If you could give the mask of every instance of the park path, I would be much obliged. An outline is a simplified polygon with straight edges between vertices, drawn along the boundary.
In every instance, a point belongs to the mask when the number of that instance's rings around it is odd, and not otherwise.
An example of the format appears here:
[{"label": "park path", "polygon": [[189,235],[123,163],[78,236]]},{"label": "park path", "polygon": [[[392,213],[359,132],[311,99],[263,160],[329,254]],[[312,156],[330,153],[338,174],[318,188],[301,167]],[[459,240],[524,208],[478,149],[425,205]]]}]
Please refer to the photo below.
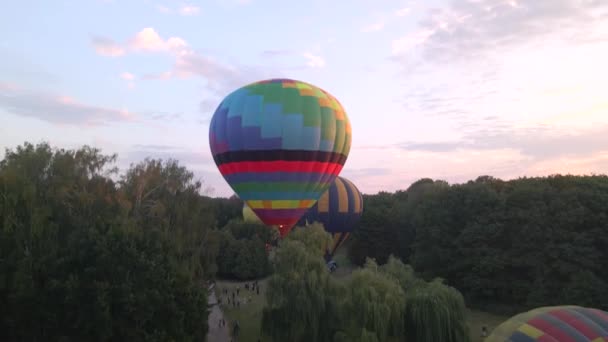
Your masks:
[{"label": "park path", "polygon": [[228,321],[226,326],[220,327],[218,323],[220,319],[224,318],[223,313],[217,301],[216,295],[214,290],[212,290],[208,298],[208,304],[212,306],[211,311],[208,318],[209,330],[207,336],[207,342],[230,342],[231,340],[228,328]]}]

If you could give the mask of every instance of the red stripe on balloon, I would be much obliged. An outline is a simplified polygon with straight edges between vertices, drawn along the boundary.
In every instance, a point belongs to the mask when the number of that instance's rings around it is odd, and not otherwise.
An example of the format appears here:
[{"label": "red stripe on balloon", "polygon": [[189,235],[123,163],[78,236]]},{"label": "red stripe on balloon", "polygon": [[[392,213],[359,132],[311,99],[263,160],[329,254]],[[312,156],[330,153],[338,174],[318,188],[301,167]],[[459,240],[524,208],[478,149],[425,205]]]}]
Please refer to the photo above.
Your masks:
[{"label": "red stripe on balloon", "polygon": [[601,336],[583,320],[582,320],[570,312],[565,309],[560,309],[549,312],[550,315],[554,316],[576,329],[580,333],[590,340],[595,340],[596,338]]},{"label": "red stripe on balloon", "polygon": [[226,175],[243,172],[313,172],[329,174],[338,176],[343,166],[337,163],[321,162],[286,161],[269,161],[253,162],[247,161],[245,162],[240,162],[226,163],[218,166],[220,172],[224,175]]}]

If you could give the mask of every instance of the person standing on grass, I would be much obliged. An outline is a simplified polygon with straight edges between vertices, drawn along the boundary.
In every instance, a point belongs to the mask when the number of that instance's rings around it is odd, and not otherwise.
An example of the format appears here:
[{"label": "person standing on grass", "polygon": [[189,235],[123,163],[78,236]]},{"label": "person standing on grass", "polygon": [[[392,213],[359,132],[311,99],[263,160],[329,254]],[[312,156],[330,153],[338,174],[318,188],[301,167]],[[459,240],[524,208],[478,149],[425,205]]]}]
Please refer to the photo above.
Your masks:
[{"label": "person standing on grass", "polygon": [[484,325],[483,327],[482,325],[481,332],[481,337],[485,337],[483,338],[487,337],[488,333],[487,331],[487,327]]},{"label": "person standing on grass", "polygon": [[240,328],[239,325],[238,319],[236,322],[235,320],[235,324],[233,330],[233,335],[236,339],[238,337]]}]

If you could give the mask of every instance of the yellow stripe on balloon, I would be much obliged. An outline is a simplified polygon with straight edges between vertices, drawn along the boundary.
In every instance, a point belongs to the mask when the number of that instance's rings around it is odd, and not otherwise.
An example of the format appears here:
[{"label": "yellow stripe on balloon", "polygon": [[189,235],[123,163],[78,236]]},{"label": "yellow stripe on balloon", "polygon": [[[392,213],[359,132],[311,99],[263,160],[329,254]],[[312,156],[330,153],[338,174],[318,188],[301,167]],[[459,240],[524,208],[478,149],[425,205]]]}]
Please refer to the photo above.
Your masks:
[{"label": "yellow stripe on balloon", "polygon": [[[360,213],[362,210],[362,206],[361,197],[356,193],[354,193],[353,196],[353,205],[354,209],[353,212],[356,213]],[[343,179],[348,185],[351,189],[356,189],[356,188],[353,183],[346,179]]]},{"label": "yellow stripe on balloon", "polygon": [[335,180],[335,184],[337,189],[338,199],[338,212],[341,213],[347,213],[348,211],[348,206],[349,202],[348,193],[345,185],[340,178],[336,178]]},{"label": "yellow stripe on balloon", "polygon": [[329,211],[329,191],[330,190],[326,191],[318,201],[317,204],[317,209],[319,213],[328,213]]},{"label": "yellow stripe on balloon", "polygon": [[533,338],[537,338],[545,334],[544,333],[544,332],[526,323],[525,323],[519,327],[518,330],[523,333]]}]

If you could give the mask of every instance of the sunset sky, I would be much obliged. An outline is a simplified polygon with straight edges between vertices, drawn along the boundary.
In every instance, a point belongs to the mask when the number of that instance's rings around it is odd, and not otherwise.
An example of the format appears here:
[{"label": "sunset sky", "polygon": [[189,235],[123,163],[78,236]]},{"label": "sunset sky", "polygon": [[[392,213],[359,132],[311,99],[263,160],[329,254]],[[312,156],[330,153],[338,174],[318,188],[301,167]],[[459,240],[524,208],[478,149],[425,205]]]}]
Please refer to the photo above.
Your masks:
[{"label": "sunset sky", "polygon": [[608,0],[436,0],[425,1],[375,0],[311,0],[305,1],[255,0],[159,1],[135,0],[90,0],[54,1],[4,0],[0,14],[0,149],[13,148],[26,141],[35,143],[45,141],[56,147],[76,148],[86,144],[101,148],[104,153],[118,153],[121,169],[148,156],[178,159],[214,190],[214,197],[233,194],[211,159],[208,141],[208,126],[211,115],[223,97],[240,86],[266,78],[287,77],[312,83],[335,95],[345,107],[353,128],[352,150],[341,175],[349,179],[365,193],[403,189],[423,176],[460,183],[484,174],[506,179],[561,173],[584,174],[608,174]]}]

